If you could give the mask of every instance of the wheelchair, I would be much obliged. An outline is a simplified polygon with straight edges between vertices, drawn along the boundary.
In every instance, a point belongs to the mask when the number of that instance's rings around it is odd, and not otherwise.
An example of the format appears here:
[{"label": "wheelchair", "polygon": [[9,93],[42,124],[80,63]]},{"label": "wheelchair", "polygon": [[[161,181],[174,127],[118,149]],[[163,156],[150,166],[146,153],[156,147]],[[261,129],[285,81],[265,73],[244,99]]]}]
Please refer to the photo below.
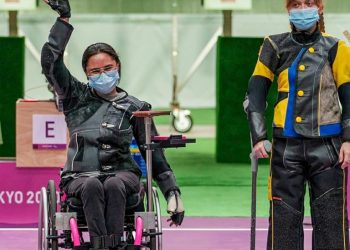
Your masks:
[{"label": "wheelchair", "polygon": [[[65,192],[60,192],[58,198],[54,181],[50,180],[46,188],[42,186],[41,193],[39,213],[38,238],[38,250],[49,250],[47,249],[58,250],[59,248],[68,249],[89,249],[91,243],[84,240],[83,232],[88,232],[81,201],[74,197],[66,197]],[[127,201],[124,225],[124,233],[121,242],[127,250],[136,249],[162,250],[162,237],[161,214],[159,199],[156,187],[151,187],[152,191],[154,213],[145,212],[144,206],[147,194],[147,188],[142,181],[140,191],[141,192],[128,196]]]},{"label": "wheelchair", "polygon": [[[84,240],[83,233],[88,231],[85,219],[81,201],[74,197],[68,197],[62,192],[57,195],[54,181],[49,180],[47,188],[42,187],[41,192],[40,201],[38,231],[38,250],[57,250],[60,248],[66,249],[83,250],[91,248],[90,242]],[[124,247],[120,249],[133,250],[141,250],[145,249],[156,250],[162,250],[162,235],[161,212],[159,198],[156,188],[152,186],[152,176],[147,174],[147,183],[141,182],[140,192],[127,197],[126,210],[124,224],[124,232],[121,242]],[[140,111],[132,113],[134,116],[144,118],[146,139],[146,144],[141,146],[146,150],[146,164],[148,173],[152,173],[152,149],[160,148],[185,147],[186,143],[194,143],[196,139],[189,139],[180,135],[172,135],[168,137],[160,136],[151,136],[151,117],[158,115],[170,115],[169,111]]]}]

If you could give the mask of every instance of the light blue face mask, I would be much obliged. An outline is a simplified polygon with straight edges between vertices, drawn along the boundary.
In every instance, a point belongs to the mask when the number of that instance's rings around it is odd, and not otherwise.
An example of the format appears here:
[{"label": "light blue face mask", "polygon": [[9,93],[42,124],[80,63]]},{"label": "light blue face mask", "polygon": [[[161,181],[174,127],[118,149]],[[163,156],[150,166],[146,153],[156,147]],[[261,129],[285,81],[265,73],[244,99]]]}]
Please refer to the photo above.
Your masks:
[{"label": "light blue face mask", "polygon": [[290,10],[289,15],[289,19],[292,24],[298,29],[304,31],[308,30],[314,26],[319,19],[318,8],[313,7],[313,8],[298,9],[294,9]]},{"label": "light blue face mask", "polygon": [[103,94],[107,94],[112,92],[115,87],[119,84],[119,79],[120,79],[119,75],[118,70],[110,70],[112,71],[107,71],[100,74],[92,75],[93,76],[88,76],[89,82],[89,86],[90,86],[98,92]]}]

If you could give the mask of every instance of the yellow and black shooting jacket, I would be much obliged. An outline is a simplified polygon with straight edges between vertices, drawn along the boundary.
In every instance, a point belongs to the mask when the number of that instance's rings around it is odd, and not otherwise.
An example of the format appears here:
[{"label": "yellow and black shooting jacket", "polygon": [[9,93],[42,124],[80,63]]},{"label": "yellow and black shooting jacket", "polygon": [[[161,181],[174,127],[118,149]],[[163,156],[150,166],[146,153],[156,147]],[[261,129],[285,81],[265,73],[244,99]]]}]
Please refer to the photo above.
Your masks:
[{"label": "yellow and black shooting jacket", "polygon": [[306,137],[311,138],[342,135],[344,140],[350,140],[350,49],[345,42],[318,30],[312,34],[296,32],[291,32],[268,36],[264,39],[254,71],[249,83],[247,95],[249,101],[248,116],[254,144],[266,138],[265,120],[263,116],[265,109],[266,98],[271,84],[276,76],[278,93],[278,98],[274,108],[273,130],[274,136],[285,137]]}]

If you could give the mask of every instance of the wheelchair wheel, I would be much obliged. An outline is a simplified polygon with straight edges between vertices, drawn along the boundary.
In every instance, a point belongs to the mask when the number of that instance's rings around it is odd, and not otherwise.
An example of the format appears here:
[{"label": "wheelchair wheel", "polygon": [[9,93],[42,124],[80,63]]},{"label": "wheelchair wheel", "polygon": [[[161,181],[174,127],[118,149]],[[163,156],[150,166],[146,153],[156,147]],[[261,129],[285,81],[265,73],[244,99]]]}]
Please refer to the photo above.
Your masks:
[{"label": "wheelchair wheel", "polygon": [[47,195],[47,191],[45,187],[41,187],[40,198],[39,216],[38,227],[38,250],[49,250],[48,239],[49,232],[48,227],[48,216]]},{"label": "wheelchair wheel", "polygon": [[[155,215],[155,220],[156,230],[155,228],[156,233],[161,233],[162,233],[161,214],[160,203],[158,193],[156,188],[154,187],[152,187],[152,193],[153,203]],[[159,235],[153,236],[150,239],[150,249],[153,250],[162,250],[162,235],[160,234]]]},{"label": "wheelchair wheel", "polygon": [[51,237],[51,244],[48,244],[50,245],[52,250],[58,250],[58,243],[57,232],[55,223],[55,219],[57,208],[57,200],[55,184],[53,180],[48,181],[48,189],[47,187],[48,197],[48,226],[49,234]]}]

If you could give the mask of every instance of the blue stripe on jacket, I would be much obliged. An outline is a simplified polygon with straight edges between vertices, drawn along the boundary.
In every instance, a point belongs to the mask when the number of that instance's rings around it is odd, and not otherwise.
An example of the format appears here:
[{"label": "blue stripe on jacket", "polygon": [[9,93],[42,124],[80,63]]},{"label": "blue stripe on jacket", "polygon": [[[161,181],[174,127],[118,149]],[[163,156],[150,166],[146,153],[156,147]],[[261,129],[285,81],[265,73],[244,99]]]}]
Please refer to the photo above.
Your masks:
[{"label": "blue stripe on jacket", "polygon": [[287,110],[284,128],[283,132],[284,136],[291,137],[299,137],[302,135],[297,134],[294,128],[294,110],[295,100],[296,86],[297,68],[302,56],[306,50],[306,48],[302,48],[300,52],[298,54],[296,58],[291,65],[288,70],[289,92],[288,99]]}]

